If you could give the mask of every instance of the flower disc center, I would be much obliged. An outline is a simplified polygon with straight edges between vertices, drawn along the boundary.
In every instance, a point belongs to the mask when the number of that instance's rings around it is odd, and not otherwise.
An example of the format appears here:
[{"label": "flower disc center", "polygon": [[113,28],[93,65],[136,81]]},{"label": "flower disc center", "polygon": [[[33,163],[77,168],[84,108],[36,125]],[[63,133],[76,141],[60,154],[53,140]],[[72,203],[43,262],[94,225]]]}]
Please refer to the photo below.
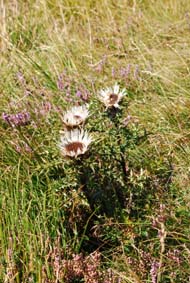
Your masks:
[{"label": "flower disc center", "polygon": [[109,102],[112,106],[113,105],[118,101],[118,95],[113,93],[109,95]]},{"label": "flower disc center", "polygon": [[80,115],[74,115],[74,118],[79,120],[82,119]]},{"label": "flower disc center", "polygon": [[69,152],[74,151],[76,154],[78,150],[82,151],[84,146],[84,144],[80,142],[76,141],[77,142],[72,142],[65,146],[67,152],[68,151]]}]

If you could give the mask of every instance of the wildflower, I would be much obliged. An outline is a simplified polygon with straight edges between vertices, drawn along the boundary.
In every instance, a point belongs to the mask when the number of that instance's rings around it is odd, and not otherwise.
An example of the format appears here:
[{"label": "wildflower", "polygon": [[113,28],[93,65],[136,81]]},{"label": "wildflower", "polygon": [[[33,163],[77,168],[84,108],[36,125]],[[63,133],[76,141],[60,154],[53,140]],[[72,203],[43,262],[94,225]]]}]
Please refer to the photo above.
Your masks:
[{"label": "wildflower", "polygon": [[76,94],[77,98],[79,98],[86,103],[89,99],[90,95],[89,91],[87,89],[83,88],[82,88],[78,90],[77,90]]},{"label": "wildflower", "polygon": [[79,90],[77,90],[76,95],[77,97],[81,98],[82,96],[82,92]]},{"label": "wildflower", "polygon": [[65,88],[63,81],[62,82],[62,78],[63,77],[59,76],[57,82],[57,87],[60,91],[64,90],[64,86]]},{"label": "wildflower", "polygon": [[64,124],[68,127],[72,128],[80,125],[84,123],[87,118],[89,114],[89,113],[88,109],[86,105],[81,105],[83,106],[75,106],[73,107],[64,114],[63,119]]},{"label": "wildflower", "polygon": [[20,154],[24,154],[27,153],[25,154],[31,153],[33,152],[32,148],[25,142],[21,140],[17,141],[19,140],[15,139],[11,141],[10,142],[10,143],[14,148],[16,152]]},{"label": "wildflower", "polygon": [[112,71],[111,71],[113,79],[115,76],[116,72],[114,67],[112,67]]},{"label": "wildflower", "polygon": [[157,278],[160,266],[160,263],[159,263],[155,261],[152,262],[150,273],[151,277],[152,282],[151,280],[152,283],[156,283],[157,282]]},{"label": "wildflower", "polygon": [[13,127],[20,126],[24,126],[29,124],[30,122],[30,113],[26,112],[20,112],[16,114],[11,114],[3,113],[2,115],[2,119],[6,122]]},{"label": "wildflower", "polygon": [[43,101],[36,109],[35,107],[35,111],[36,115],[46,116],[50,112],[52,108],[52,104],[51,103],[47,101]]},{"label": "wildflower", "polygon": [[86,132],[84,130],[74,129],[75,130],[68,131],[67,130],[63,136],[61,136],[61,141],[59,145],[59,149],[60,148],[63,155],[65,156],[76,157],[83,154],[87,151],[88,147],[92,141],[92,137]]},{"label": "wildflower", "polygon": [[107,59],[106,55],[104,55],[100,61],[93,66],[95,67],[94,70],[100,73],[102,72],[106,63]]},{"label": "wildflower", "polygon": [[121,77],[126,78],[127,78],[130,73],[131,67],[130,63],[129,65],[128,63],[127,67],[123,68],[120,69],[120,73]]},{"label": "wildflower", "polygon": [[116,84],[112,87],[109,87],[105,89],[100,90],[99,94],[98,95],[99,100],[105,104],[106,108],[112,107],[119,108],[119,103],[122,98],[126,95],[126,90],[124,89],[120,90],[120,88],[118,84]]}]

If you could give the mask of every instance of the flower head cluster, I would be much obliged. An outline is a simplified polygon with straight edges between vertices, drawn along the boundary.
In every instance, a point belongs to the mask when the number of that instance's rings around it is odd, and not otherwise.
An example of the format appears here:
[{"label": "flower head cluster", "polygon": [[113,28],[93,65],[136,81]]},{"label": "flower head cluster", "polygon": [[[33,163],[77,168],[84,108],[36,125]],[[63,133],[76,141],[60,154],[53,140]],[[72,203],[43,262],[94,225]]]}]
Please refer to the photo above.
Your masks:
[{"label": "flower head cluster", "polygon": [[74,130],[64,132],[64,135],[61,136],[61,141],[59,144],[59,148],[61,149],[61,153],[65,156],[76,157],[83,154],[87,151],[88,147],[92,141],[92,139],[91,135],[86,132],[82,129],[83,130],[78,129],[74,129]]},{"label": "flower head cluster", "polygon": [[116,83],[113,87],[108,87],[99,91],[98,96],[99,100],[105,104],[106,108],[108,108],[112,107],[119,108],[119,103],[123,97],[124,96],[126,95],[126,90],[124,89],[120,90],[120,86]]},{"label": "flower head cluster", "polygon": [[65,132],[61,135],[61,140],[58,146],[59,146],[60,149],[63,156],[75,157],[75,158],[83,154],[87,151],[89,146],[92,141],[92,138],[90,134],[86,131],[79,127],[83,126],[85,122],[89,115],[89,113],[87,105],[84,105],[80,106],[75,106],[70,109],[65,113],[63,117],[63,121],[64,125],[66,128]]},{"label": "flower head cluster", "polygon": [[[74,106],[65,112],[62,119],[64,124],[65,132],[61,136],[61,142],[59,143],[59,147],[63,156],[76,157],[83,154],[87,151],[89,146],[92,141],[92,136],[88,132],[83,130],[82,127],[84,126],[85,122],[89,116],[89,111],[87,105],[83,105],[81,106]],[[110,87],[100,90],[97,96],[100,101],[103,102],[106,107],[106,109],[114,107],[115,108],[119,108],[119,103],[126,94],[126,89],[120,89],[120,87],[117,83],[112,87]]]},{"label": "flower head cluster", "polygon": [[88,107],[85,105],[81,105],[83,106],[75,106],[70,109],[64,114],[63,118],[63,122],[67,128],[71,128],[78,127],[80,125],[84,124],[85,120],[88,118],[89,114]]}]

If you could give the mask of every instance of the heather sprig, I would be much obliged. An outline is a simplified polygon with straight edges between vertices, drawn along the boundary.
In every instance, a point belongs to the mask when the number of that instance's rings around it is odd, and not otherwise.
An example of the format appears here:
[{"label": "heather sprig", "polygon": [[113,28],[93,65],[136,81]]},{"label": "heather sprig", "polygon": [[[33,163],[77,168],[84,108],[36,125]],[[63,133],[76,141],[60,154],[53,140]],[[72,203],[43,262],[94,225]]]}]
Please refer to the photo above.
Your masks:
[{"label": "heather sprig", "polygon": [[25,111],[26,112],[19,112],[15,114],[2,113],[2,119],[8,124],[13,127],[24,126],[28,125],[31,121],[31,117],[29,112]]}]

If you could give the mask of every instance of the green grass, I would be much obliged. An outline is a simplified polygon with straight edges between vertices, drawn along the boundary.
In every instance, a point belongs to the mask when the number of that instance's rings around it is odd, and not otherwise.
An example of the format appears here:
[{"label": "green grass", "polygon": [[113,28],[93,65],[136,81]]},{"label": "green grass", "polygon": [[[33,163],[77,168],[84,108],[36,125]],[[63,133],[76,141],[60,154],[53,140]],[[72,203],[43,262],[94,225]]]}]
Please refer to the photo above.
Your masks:
[{"label": "green grass", "polygon": [[[14,114],[25,111],[30,112],[32,122],[28,125],[14,128],[0,119],[0,218],[0,282],[21,283],[31,282],[56,283],[60,282],[115,283],[120,279],[122,283],[180,283],[188,282],[190,274],[189,268],[190,258],[189,221],[190,181],[190,114],[189,110],[190,78],[189,60],[190,56],[190,2],[186,0],[149,1],[109,0],[72,0],[2,1],[0,21],[1,70],[0,83],[0,113]],[[58,146],[63,123],[61,118],[65,110],[79,102],[84,103],[75,95],[78,90],[89,95],[90,116],[84,128],[92,133],[94,140],[87,154],[81,159],[65,159],[60,153]],[[111,86],[116,82],[126,89],[128,94],[122,101],[120,111],[115,118],[110,119],[111,114],[97,98],[97,91],[107,86]],[[131,119],[126,127],[122,122],[129,114]],[[94,276],[87,270],[88,263],[95,271]],[[80,271],[79,275],[72,269],[75,264]],[[73,254],[82,255],[79,263]],[[52,105],[49,112],[45,106],[48,102]],[[154,276],[153,271],[154,263],[158,264]],[[124,68],[128,70],[128,74],[123,76]],[[95,257],[100,252],[100,260]],[[111,269],[113,275],[108,276]]]}]

